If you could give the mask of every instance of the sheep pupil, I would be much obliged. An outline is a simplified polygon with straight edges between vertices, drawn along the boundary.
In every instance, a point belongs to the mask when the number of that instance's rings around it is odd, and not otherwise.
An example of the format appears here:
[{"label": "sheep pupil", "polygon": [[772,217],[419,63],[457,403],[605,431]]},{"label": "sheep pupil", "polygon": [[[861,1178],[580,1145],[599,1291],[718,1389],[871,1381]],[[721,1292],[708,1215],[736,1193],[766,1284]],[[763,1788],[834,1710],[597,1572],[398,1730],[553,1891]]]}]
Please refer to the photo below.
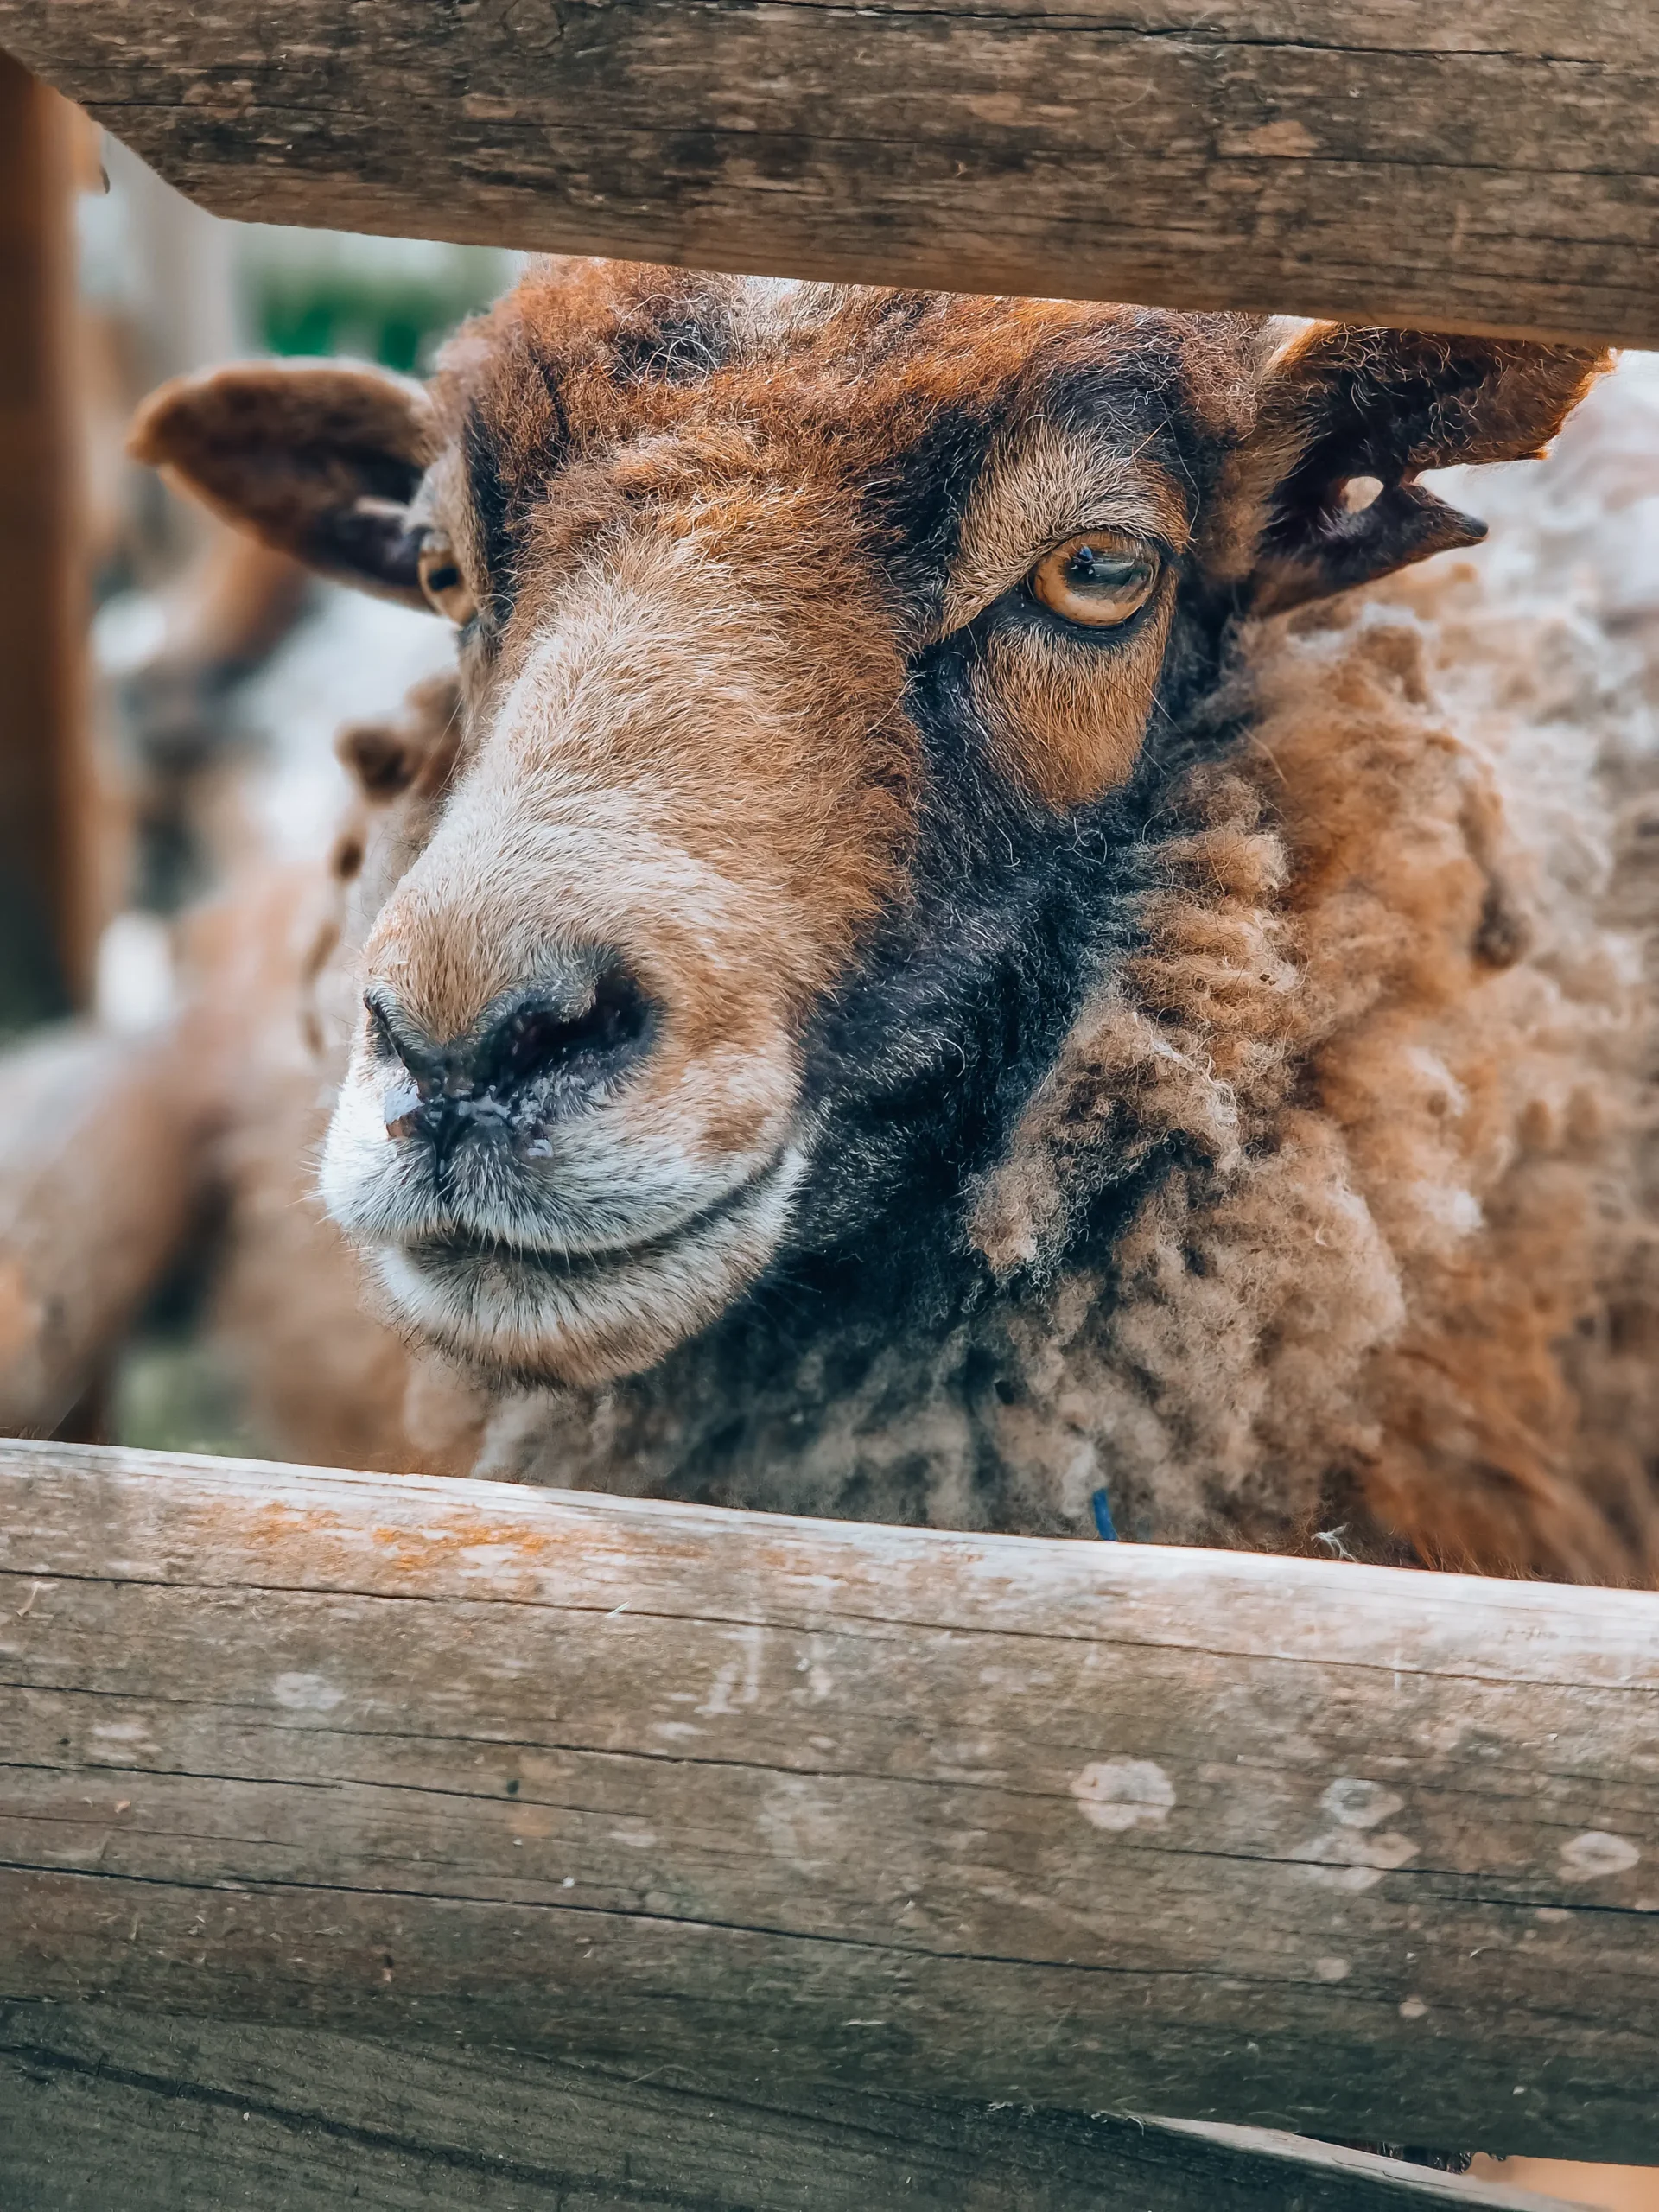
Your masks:
[{"label": "sheep pupil", "polygon": [[1078,548],[1068,562],[1068,579],[1085,588],[1103,588],[1119,592],[1141,580],[1145,574],[1147,564],[1141,557],[1107,554],[1086,544]]}]

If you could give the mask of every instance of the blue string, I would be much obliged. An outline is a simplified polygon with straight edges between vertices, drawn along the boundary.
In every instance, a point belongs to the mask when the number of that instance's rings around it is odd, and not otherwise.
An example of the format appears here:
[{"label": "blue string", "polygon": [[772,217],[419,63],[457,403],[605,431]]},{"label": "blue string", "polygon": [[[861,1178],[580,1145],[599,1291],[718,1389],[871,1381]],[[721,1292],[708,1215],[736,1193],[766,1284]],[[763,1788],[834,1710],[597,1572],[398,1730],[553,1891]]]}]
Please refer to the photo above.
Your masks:
[{"label": "blue string", "polygon": [[1091,1500],[1094,1519],[1098,1535],[1103,1541],[1119,1541],[1112,1518],[1107,1491],[1103,1488],[1093,1492]]}]

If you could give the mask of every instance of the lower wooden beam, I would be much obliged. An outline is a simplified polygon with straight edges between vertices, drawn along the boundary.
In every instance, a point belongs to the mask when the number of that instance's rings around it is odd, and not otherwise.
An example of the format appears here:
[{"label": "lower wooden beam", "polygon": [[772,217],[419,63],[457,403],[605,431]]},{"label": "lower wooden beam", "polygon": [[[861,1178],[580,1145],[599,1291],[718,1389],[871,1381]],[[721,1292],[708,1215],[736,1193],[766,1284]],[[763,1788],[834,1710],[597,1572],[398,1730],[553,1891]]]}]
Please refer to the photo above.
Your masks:
[{"label": "lower wooden beam", "polygon": [[781,2095],[839,2089],[1280,2126],[1323,2138],[1640,2160],[1659,2158],[1659,1598],[1261,1557],[815,1522],[494,1485],[13,1443],[0,1452],[0,1993],[584,2060],[670,2080],[709,2065]]},{"label": "lower wooden beam", "polygon": [[878,2212],[889,2205],[919,2212],[1542,2212],[1557,2201],[1266,2132],[962,2106],[931,2107],[887,2096],[780,2096],[762,2078],[704,2086],[543,2060],[450,2050],[439,2056],[313,2031],[215,2025],[75,2005],[0,2005],[0,2196],[14,2212],[220,2212],[226,2205],[280,2205],[282,2212],[372,2212],[421,2204],[505,2212]]}]

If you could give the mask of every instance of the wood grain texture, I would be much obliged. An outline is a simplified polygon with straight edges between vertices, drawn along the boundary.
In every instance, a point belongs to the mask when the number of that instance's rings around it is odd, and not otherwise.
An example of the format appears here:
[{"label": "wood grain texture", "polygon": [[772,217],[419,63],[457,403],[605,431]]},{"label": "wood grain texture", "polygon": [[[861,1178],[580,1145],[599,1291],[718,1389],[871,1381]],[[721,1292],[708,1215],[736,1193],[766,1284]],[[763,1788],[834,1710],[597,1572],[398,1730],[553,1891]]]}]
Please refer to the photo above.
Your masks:
[{"label": "wood grain texture", "polygon": [[141,1038],[119,1037],[78,1026],[50,1030],[0,1057],[0,1431],[51,1432],[75,1403],[166,1267],[191,1224],[204,1170],[205,1103],[189,1089],[190,1062],[171,1030]]},{"label": "wood grain texture", "polygon": [[1560,2201],[1502,2186],[1497,2190],[1378,2157],[1257,2131],[973,2107],[928,2107],[891,2096],[823,2094],[781,2101],[766,2082],[725,2079],[711,2088],[537,2059],[451,2050],[440,2056],[327,2033],[135,2016],[92,2005],[0,2005],[0,2180],[10,2212],[221,2212],[226,2205],[269,2205],[279,2175],[281,2212],[425,2206],[517,2212],[1097,2212],[1105,2205],[1154,2212],[1540,2212]]},{"label": "wood grain texture", "polygon": [[1476,0],[1452,10],[1403,0],[1088,0],[1057,10],[1031,0],[451,0],[415,10],[362,0],[0,0],[0,39],[186,190],[223,214],[865,282],[1294,311],[1439,327],[1545,332],[1645,344],[1659,339],[1659,149],[1654,130],[1659,17],[1639,0]]},{"label": "wood grain texture", "polygon": [[653,2068],[706,2061],[771,2081],[1251,2122],[1338,2138],[1652,2159],[1659,2146],[1659,1598],[1231,1555],[814,1523],[501,1487],[14,1444],[0,1452],[1,1994],[270,2021]]}]

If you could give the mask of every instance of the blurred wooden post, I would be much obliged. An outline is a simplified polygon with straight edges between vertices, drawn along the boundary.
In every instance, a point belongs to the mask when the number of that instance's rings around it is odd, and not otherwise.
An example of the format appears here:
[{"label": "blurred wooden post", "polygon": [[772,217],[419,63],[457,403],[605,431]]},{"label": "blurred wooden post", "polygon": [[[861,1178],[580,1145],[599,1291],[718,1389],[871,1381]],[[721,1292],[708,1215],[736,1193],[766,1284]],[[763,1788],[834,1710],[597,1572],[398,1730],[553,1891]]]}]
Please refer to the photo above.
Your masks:
[{"label": "blurred wooden post", "polygon": [[73,404],[73,110],[9,56],[0,52],[0,1032],[63,1014],[86,1001],[93,953],[88,861],[90,814],[84,665],[86,611]]}]

